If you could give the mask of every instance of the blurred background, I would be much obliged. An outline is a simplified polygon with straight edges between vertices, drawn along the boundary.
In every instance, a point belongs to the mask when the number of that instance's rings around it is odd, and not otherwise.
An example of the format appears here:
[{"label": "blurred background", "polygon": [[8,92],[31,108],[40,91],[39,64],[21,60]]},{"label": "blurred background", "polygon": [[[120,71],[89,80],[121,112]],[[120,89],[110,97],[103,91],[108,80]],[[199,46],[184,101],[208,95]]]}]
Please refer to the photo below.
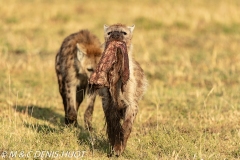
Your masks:
[{"label": "blurred background", "polygon": [[[8,136],[10,132],[15,132],[14,128],[9,127],[14,124],[26,133],[25,129],[32,125],[43,126],[50,126],[54,124],[51,128],[57,128],[62,122],[64,113],[61,98],[58,92],[58,86],[54,68],[56,54],[64,38],[69,35],[82,29],[88,29],[98,37],[103,44],[103,24],[123,23],[130,26],[135,24],[133,41],[134,49],[133,53],[135,58],[141,65],[144,70],[149,82],[148,90],[140,104],[140,108],[131,140],[125,158],[157,158],[182,158],[186,159],[199,158],[211,159],[226,158],[239,158],[240,154],[240,56],[240,0],[200,0],[167,0],[143,0],[139,1],[133,0],[112,1],[108,0],[97,1],[81,0],[0,0],[0,120],[2,124],[1,133],[5,130],[5,136],[9,138],[8,142],[2,143],[2,148],[13,149],[9,146],[15,143],[25,144],[18,141],[24,134],[13,140]],[[98,98],[93,119],[97,133],[101,133],[104,123],[100,100]],[[83,111],[87,105],[84,101],[81,111],[79,122],[83,127]],[[41,147],[58,147],[54,145],[45,145],[49,141],[44,141]],[[37,140],[39,136],[33,135],[37,131],[32,129],[31,134]],[[67,144],[62,146],[64,148],[69,147]],[[101,121],[101,127],[96,123]],[[96,155],[103,156],[104,152]]]}]

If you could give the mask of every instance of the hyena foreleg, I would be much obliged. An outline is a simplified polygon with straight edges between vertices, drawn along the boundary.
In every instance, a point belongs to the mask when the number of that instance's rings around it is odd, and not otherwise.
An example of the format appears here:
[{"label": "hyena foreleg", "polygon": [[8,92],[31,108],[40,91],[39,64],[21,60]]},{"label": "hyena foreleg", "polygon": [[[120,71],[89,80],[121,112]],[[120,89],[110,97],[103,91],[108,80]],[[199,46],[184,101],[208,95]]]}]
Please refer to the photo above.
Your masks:
[{"label": "hyena foreleg", "polygon": [[87,95],[87,100],[88,106],[84,114],[84,116],[85,128],[90,131],[91,131],[93,130],[92,125],[92,118],[94,107],[94,105],[96,97],[96,93],[92,94],[94,95]]},{"label": "hyena foreleg", "polygon": [[133,108],[130,107],[132,106],[128,106],[125,111],[124,114],[124,118],[122,126],[122,134],[121,141],[116,141],[113,148],[116,155],[118,156],[125,150],[127,142],[128,139],[132,130],[132,126],[138,111],[137,106]]},{"label": "hyena foreleg", "polygon": [[78,86],[76,89],[76,111],[78,112],[80,106],[84,98],[85,94],[86,87]]},{"label": "hyena foreleg", "polygon": [[76,97],[76,94],[74,97],[73,93],[76,93],[76,89],[75,87],[71,87],[71,84],[69,79],[68,78],[67,80],[65,75],[64,77],[61,71],[61,68],[59,60],[59,52],[56,57],[56,70],[58,81],[59,87],[59,91],[61,95],[64,107],[65,115],[65,124],[68,125],[73,123],[76,122],[77,118],[77,114],[74,106]]},{"label": "hyena foreleg", "polygon": [[76,102],[76,87],[74,86],[70,86],[70,84],[68,83],[64,83],[63,86],[62,90],[60,91],[63,101],[65,113],[65,124],[67,125],[72,124],[74,124],[72,123],[77,124],[77,119]]},{"label": "hyena foreleg", "polygon": [[122,127],[120,122],[121,120],[121,112],[118,110],[117,109],[113,102],[112,98],[108,89],[109,88],[104,88],[99,91],[99,95],[102,97],[102,104],[105,116],[106,124],[106,132],[112,149],[115,143],[121,144],[123,137]]}]

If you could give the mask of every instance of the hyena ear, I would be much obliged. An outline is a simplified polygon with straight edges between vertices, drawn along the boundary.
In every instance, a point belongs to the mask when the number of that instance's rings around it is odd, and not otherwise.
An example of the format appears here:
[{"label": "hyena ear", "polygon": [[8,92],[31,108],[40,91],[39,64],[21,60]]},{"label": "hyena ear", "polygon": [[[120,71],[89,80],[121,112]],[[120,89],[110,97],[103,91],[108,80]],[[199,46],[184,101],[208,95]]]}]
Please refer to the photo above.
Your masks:
[{"label": "hyena ear", "polygon": [[110,27],[108,25],[104,24],[104,32],[106,32],[106,30]]},{"label": "hyena ear", "polygon": [[85,55],[85,51],[83,47],[77,43],[76,45],[77,49],[77,57],[80,62]]},{"label": "hyena ear", "polygon": [[129,28],[132,33],[135,27],[135,25],[131,26],[128,26],[128,28]]}]

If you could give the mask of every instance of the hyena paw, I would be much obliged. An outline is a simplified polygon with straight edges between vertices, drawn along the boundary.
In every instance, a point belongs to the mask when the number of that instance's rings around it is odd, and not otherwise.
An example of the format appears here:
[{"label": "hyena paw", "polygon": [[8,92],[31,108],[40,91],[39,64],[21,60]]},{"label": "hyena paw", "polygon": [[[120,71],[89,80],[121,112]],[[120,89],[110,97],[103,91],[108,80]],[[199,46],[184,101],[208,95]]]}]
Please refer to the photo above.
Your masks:
[{"label": "hyena paw", "polygon": [[92,128],[91,124],[85,124],[85,129],[90,132],[94,131],[93,130],[93,126]]},{"label": "hyena paw", "polygon": [[65,117],[65,123],[67,126],[71,126],[72,125],[77,126],[77,118],[78,117],[74,118]]},{"label": "hyena paw", "polygon": [[115,156],[117,156],[117,157],[121,155],[124,149],[124,147],[120,144],[115,144],[113,148],[113,153],[114,151]]}]

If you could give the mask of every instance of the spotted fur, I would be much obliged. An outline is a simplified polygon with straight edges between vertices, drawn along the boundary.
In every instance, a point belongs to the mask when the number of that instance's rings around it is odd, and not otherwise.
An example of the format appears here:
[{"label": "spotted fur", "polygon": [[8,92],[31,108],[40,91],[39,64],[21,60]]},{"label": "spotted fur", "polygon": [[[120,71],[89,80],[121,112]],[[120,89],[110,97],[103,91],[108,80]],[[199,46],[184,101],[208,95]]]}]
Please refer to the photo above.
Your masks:
[{"label": "spotted fur", "polygon": [[[77,124],[77,113],[80,105],[83,100],[88,89],[88,79],[95,69],[98,62],[102,53],[101,46],[100,42],[96,36],[92,34],[87,30],[83,30],[72,34],[66,37],[62,43],[59,51],[56,56],[55,63],[55,67],[58,80],[59,87],[59,91],[61,95],[63,102],[65,114],[65,124],[69,125],[70,124]],[[91,130],[92,128],[91,122],[95,99],[96,95],[88,95],[87,98],[88,102],[88,106],[85,112],[84,116],[85,124],[86,128]]]}]

